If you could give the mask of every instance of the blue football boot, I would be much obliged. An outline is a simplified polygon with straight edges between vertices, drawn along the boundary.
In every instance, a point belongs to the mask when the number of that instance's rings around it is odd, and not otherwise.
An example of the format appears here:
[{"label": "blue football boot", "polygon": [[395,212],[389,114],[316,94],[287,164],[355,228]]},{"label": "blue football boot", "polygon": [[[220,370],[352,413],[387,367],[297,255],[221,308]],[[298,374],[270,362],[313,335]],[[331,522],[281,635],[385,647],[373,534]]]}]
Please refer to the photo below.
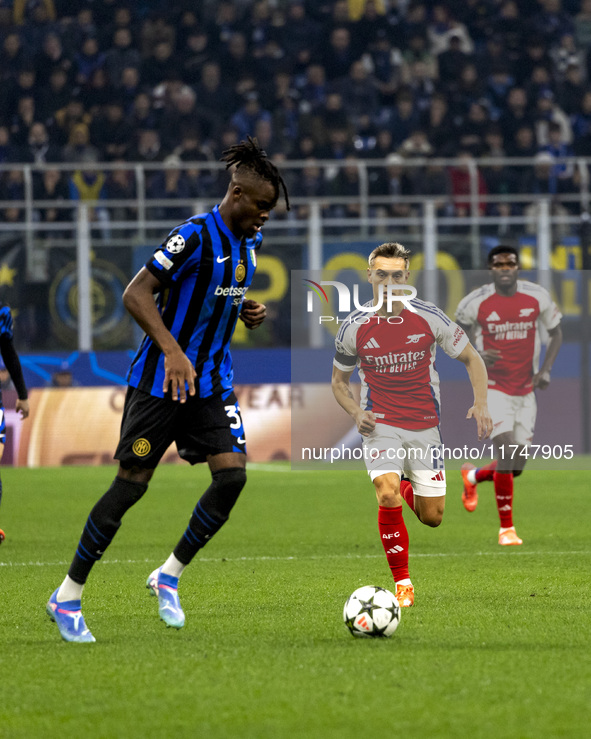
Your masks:
[{"label": "blue football boot", "polygon": [[146,586],[149,590],[151,595],[158,597],[159,611],[159,615],[162,621],[169,627],[179,629],[183,627],[185,623],[185,615],[180,604],[178,593],[178,578],[162,573],[159,568],[151,573],[147,579]]},{"label": "blue football boot", "polygon": [[95,639],[86,625],[81,610],[81,600],[58,602],[56,598],[59,588],[54,591],[46,606],[46,611],[49,616],[57,625],[61,635],[64,640],[70,642],[95,642]]}]

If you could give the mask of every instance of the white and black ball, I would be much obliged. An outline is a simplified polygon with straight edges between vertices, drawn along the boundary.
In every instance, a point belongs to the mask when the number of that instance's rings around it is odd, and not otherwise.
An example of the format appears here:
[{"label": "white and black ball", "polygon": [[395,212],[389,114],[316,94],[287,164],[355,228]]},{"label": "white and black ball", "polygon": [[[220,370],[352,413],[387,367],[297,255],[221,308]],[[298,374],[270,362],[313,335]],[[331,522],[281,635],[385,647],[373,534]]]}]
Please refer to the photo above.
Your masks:
[{"label": "white and black ball", "polygon": [[344,607],[343,616],[345,624],[354,637],[391,637],[395,632],[400,621],[401,610],[397,600],[393,593],[384,588],[376,586],[363,586],[354,591],[347,600]]}]

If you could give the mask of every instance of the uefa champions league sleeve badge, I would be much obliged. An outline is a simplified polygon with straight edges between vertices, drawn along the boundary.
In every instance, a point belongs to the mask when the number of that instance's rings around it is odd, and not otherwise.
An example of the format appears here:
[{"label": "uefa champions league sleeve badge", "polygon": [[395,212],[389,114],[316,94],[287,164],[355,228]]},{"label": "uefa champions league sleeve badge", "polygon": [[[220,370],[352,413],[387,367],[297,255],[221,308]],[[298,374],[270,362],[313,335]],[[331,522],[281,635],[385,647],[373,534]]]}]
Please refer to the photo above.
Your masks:
[{"label": "uefa champions league sleeve badge", "polygon": [[183,236],[177,233],[173,236],[166,242],[165,249],[172,254],[178,254],[184,249],[185,245],[185,240]]}]

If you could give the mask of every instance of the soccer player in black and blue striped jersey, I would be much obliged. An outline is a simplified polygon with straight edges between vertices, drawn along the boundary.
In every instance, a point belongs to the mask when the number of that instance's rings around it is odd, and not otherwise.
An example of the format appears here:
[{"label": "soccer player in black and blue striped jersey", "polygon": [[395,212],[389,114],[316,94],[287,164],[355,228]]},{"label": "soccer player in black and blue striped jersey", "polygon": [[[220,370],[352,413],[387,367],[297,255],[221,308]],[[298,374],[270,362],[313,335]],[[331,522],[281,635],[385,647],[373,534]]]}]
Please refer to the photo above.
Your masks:
[{"label": "soccer player in black and blue striped jersey", "polygon": [[[21,364],[13,342],[13,320],[10,307],[4,303],[0,302],[0,353],[5,366],[17,392],[17,397],[15,408],[23,420],[29,416],[29,405],[27,389],[23,376]],[[6,437],[6,426],[2,394],[0,387],[0,462],[3,456]],[[0,545],[5,539],[5,532],[0,528]],[[0,504],[2,499],[2,482],[0,478]]]},{"label": "soccer player in black and blue striped jersey", "polygon": [[129,370],[120,440],[115,455],[120,464],[115,481],[90,512],[66,579],[48,600],[47,611],[66,641],[89,642],[94,640],[81,613],[81,594],[88,575],[115,536],[125,512],[142,497],[158,463],[173,441],[181,457],[191,463],[207,462],[213,477],[210,485],[198,501],[183,535],[168,559],[147,578],[148,591],[158,597],[159,615],[168,627],[181,628],[186,620],[178,598],[178,578],[197,552],[210,540],[226,521],[246,481],[246,445],[240,410],[233,388],[232,360],[229,347],[238,317],[252,330],[265,319],[265,306],[244,297],[256,269],[256,253],[262,242],[262,230],[282,191],[289,209],[289,202],[284,180],[254,138],[224,151],[222,159],[233,172],[224,200],[209,213],[195,216],[171,231],[166,240],[129,284],[123,296],[125,306],[146,334]]}]

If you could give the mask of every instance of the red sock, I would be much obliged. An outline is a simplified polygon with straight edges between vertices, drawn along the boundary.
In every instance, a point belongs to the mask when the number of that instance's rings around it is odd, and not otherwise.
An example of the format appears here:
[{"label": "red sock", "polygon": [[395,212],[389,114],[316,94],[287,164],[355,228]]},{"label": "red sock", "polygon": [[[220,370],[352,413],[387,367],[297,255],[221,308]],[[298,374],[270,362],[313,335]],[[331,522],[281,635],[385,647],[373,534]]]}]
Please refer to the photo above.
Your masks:
[{"label": "red sock", "polygon": [[500,521],[501,528],[509,528],[513,526],[512,514],[513,494],[513,473],[505,473],[495,472],[493,480],[496,500]]},{"label": "red sock", "polygon": [[485,481],[489,481],[493,480],[493,476],[496,470],[497,464],[496,460],[489,464],[477,469],[475,473],[477,483]]},{"label": "red sock", "polygon": [[402,480],[400,484],[400,493],[403,498],[413,512],[415,512],[414,501],[414,492],[412,486],[410,482],[406,480]]},{"label": "red sock", "polygon": [[383,547],[395,582],[409,578],[408,561],[408,552],[409,536],[403,519],[402,506],[390,508],[380,506],[378,514],[378,526]]}]

